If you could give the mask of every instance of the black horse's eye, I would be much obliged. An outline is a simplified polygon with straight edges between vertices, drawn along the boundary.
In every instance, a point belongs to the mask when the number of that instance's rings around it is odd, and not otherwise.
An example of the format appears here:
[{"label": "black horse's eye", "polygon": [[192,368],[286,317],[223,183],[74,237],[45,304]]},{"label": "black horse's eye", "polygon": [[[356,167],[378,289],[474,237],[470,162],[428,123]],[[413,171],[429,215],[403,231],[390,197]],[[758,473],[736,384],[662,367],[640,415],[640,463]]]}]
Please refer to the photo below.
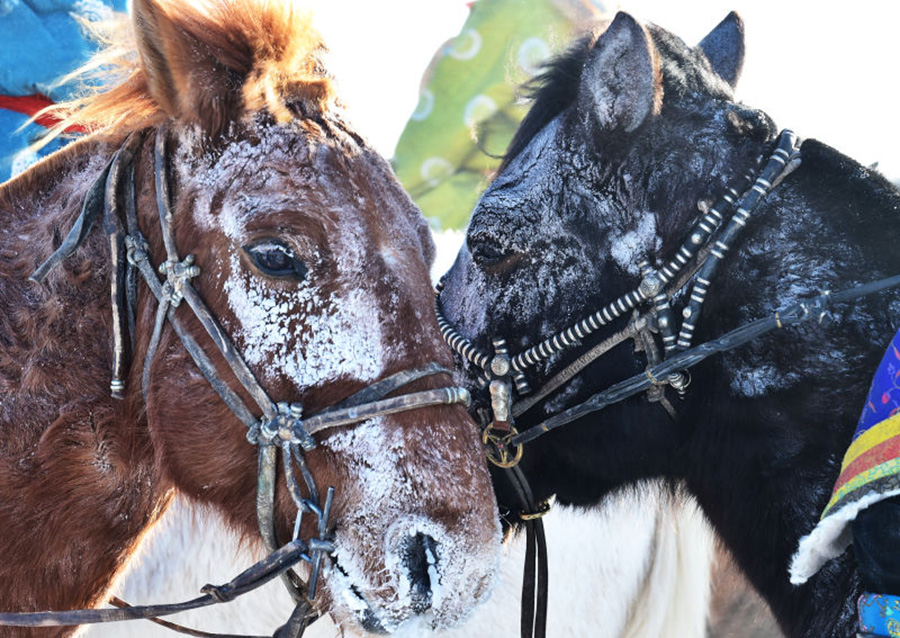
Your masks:
[{"label": "black horse's eye", "polygon": [[267,241],[244,247],[245,252],[249,255],[254,264],[263,272],[268,275],[281,278],[292,278],[298,280],[304,280],[308,271],[306,264],[295,256],[291,248],[280,241]]},{"label": "black horse's eye", "polygon": [[503,247],[500,243],[493,239],[489,238],[470,238],[468,242],[469,248],[475,263],[482,267],[488,268],[498,265],[504,261],[510,256],[510,252]]}]

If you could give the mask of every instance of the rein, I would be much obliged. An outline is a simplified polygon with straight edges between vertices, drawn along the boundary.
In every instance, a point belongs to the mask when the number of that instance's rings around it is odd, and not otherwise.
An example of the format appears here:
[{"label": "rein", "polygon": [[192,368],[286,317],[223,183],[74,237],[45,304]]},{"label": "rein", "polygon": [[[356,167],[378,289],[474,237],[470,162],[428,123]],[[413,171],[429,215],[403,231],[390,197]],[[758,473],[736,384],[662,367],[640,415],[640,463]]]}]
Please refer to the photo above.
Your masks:
[{"label": "rein", "polygon": [[[110,389],[113,398],[123,399],[128,366],[136,335],[137,277],[139,273],[158,302],[155,321],[140,379],[145,402],[149,394],[151,366],[167,320],[202,374],[233,413],[247,428],[247,440],[258,446],[257,515],[261,537],[270,555],[225,585],[203,587],[205,595],[185,603],[62,612],[0,613],[0,626],[46,626],[73,625],[157,617],[231,600],[280,575],[296,605],[288,622],[275,634],[280,638],[299,638],[315,615],[312,604],[316,592],[323,556],[335,550],[328,527],[335,488],[327,488],[324,504],[304,454],[317,446],[313,435],[332,428],[360,423],[369,419],[431,406],[469,403],[469,392],[462,387],[447,387],[384,398],[419,379],[450,372],[435,363],[391,375],[373,383],[332,407],[306,418],[301,403],[273,402],[189,280],[201,274],[190,254],[181,261],[175,242],[166,152],[167,134],[164,124],[155,131],[154,164],[157,210],[167,259],[155,270],[151,262],[149,245],[138,224],[134,178],[134,159],[144,140],[146,130],[130,135],[88,191],[80,215],[61,245],[29,278],[38,283],[83,243],[100,214],[110,250],[110,293],[113,321],[113,362]],[[219,374],[211,360],[176,314],[176,308],[185,300],[235,377],[263,414],[259,418]],[[292,540],[280,548],[273,521],[278,449],[281,453],[286,485],[297,511]],[[316,537],[305,541],[299,537],[305,512],[316,517]],[[312,566],[308,583],[304,583],[290,568],[303,560]],[[309,496],[304,497],[294,470],[298,469]],[[125,203],[124,218],[118,202],[120,195]]]},{"label": "rein", "polygon": [[[443,280],[436,287],[435,307],[442,336],[455,352],[483,372],[482,387],[488,386],[491,401],[490,415],[481,421],[488,460],[504,470],[514,489],[529,538],[522,598],[522,637],[544,637],[546,613],[546,565],[535,566],[531,548],[544,533],[532,529],[534,520],[550,507],[546,504],[536,504],[519,465],[526,443],[586,415],[646,391],[651,402],[659,402],[674,420],[676,412],[663,393],[667,384],[683,395],[690,382],[689,369],[713,354],[733,349],[773,330],[824,317],[830,304],[843,303],[900,285],[900,275],[834,293],[825,292],[740,327],[712,341],[692,348],[692,341],[709,289],[726,254],[733,248],[762,200],[801,164],[798,137],[788,130],[782,132],[771,155],[756,178],[746,176],[738,189],[730,188],[712,207],[700,206],[702,214],[672,259],[655,271],[647,261],[638,262],[643,277],[638,286],[576,323],[512,357],[503,338],[492,338],[493,354],[482,352],[447,321],[440,302]],[[628,339],[635,340],[635,352],[643,350],[647,360],[646,371],[618,383],[520,433],[515,429],[515,420],[572,379],[597,359]],[[533,393],[523,373],[560,353],[580,347],[583,339],[628,313],[632,315],[626,326],[585,352]],[[679,329],[670,302],[683,293],[688,299]],[[661,338],[663,353],[657,348],[655,333]],[[535,601],[535,581],[539,590]]]}]

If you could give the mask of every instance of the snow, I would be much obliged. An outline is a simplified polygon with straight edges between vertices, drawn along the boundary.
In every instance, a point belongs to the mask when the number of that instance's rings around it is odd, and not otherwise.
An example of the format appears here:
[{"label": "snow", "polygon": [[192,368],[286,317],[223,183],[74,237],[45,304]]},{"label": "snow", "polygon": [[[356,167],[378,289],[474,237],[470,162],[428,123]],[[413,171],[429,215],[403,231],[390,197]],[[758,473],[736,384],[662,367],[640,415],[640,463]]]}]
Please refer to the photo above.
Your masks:
[{"label": "snow", "polygon": [[800,381],[800,377],[797,373],[779,371],[774,365],[764,364],[756,368],[745,367],[732,370],[732,378],[730,386],[735,393],[750,397],[756,397],[763,396],[771,392],[781,390]]},{"label": "snow", "polygon": [[[350,476],[348,483],[356,486],[354,520],[356,524],[337,530],[335,558],[340,570],[332,570],[326,583],[335,598],[347,600],[363,585],[396,592],[395,600],[381,603],[379,618],[389,631],[400,629],[408,616],[410,585],[403,562],[404,550],[410,536],[425,535],[434,539],[436,549],[429,568],[432,588],[432,623],[439,626],[458,621],[470,602],[465,598],[480,585],[472,575],[482,573],[478,566],[493,564],[492,550],[459,530],[477,530],[478,521],[473,514],[462,513],[452,529],[409,508],[425,495],[439,493],[455,502],[462,502],[466,495],[455,486],[440,483],[440,478],[410,475],[410,466],[418,460],[407,456],[408,433],[395,427],[389,427],[379,419],[372,419],[353,428],[335,433],[322,441],[321,446],[340,458]],[[367,559],[368,554],[384,552],[384,570],[379,574],[372,574]],[[367,608],[358,606],[353,609],[360,615]]]},{"label": "snow", "polygon": [[638,215],[638,228],[628,230],[619,234],[610,234],[610,254],[622,269],[632,275],[637,276],[641,274],[638,265],[639,261],[657,253],[661,247],[662,241],[657,232],[656,215],[648,211]]},{"label": "snow", "polygon": [[[377,310],[359,290],[353,290],[342,296],[320,297],[313,285],[304,280],[294,290],[275,287],[259,277],[243,272],[236,250],[230,256],[230,275],[224,286],[231,307],[240,326],[235,336],[241,341],[241,350],[250,365],[266,366],[271,377],[287,376],[300,391],[313,387],[328,380],[343,376],[370,382],[379,376],[383,368],[383,343],[380,323],[369,318],[377,315]],[[297,324],[302,320],[304,340],[296,338],[300,330]],[[271,366],[276,361],[280,369]]]},{"label": "snow", "polygon": [[[230,310],[219,318],[246,361],[263,380],[283,389],[287,380],[299,393],[350,378],[365,383],[384,376],[387,366],[430,351],[411,336],[400,338],[397,307],[407,303],[403,284],[420,266],[418,226],[405,222],[413,210],[398,207],[392,233],[373,244],[369,207],[359,199],[364,191],[348,174],[358,173],[372,189],[374,180],[383,179],[386,188],[400,189],[389,177],[387,163],[354,170],[353,162],[366,162],[365,156],[329,138],[306,135],[294,122],[282,126],[260,123],[252,136],[234,142],[218,154],[192,151],[192,131],[181,131],[178,184],[197,226],[216,240],[217,252],[204,266],[204,286],[221,291]],[[335,512],[335,562],[323,568],[322,602],[331,606],[337,620],[352,625],[373,612],[386,629],[397,629],[415,613],[401,539],[411,529],[436,541],[431,570],[434,586],[429,625],[440,627],[457,623],[488,590],[500,546],[500,529],[490,497],[472,497],[472,491],[489,489],[489,477],[469,421],[417,410],[402,417],[382,417],[320,435],[317,456],[341,482]],[[266,277],[248,260],[244,247],[267,243],[285,246],[308,267],[303,278]],[[383,267],[398,274],[395,282],[387,277],[393,299],[382,296],[370,273]],[[452,464],[443,456],[448,448],[459,451]],[[431,308],[427,297],[420,302],[423,314]],[[426,448],[420,433],[432,429]],[[459,441],[465,435],[469,448]]]},{"label": "snow", "polygon": [[[287,376],[299,391],[341,376],[367,382],[380,376],[384,368],[385,346],[381,331],[382,322],[369,319],[381,315],[377,300],[348,281],[331,294],[325,296],[320,289],[323,278],[315,269],[320,259],[319,249],[300,233],[284,230],[285,241],[297,245],[293,253],[303,258],[310,270],[304,281],[276,282],[248,269],[240,255],[253,238],[249,228],[270,212],[285,209],[303,210],[309,196],[298,189],[296,182],[278,183],[278,167],[298,164],[297,134],[291,127],[261,127],[252,139],[243,139],[229,145],[218,158],[182,156],[182,180],[199,194],[194,211],[199,226],[205,230],[222,232],[230,241],[225,261],[228,274],[222,284],[237,325],[225,325],[249,364],[264,367],[269,380]],[[340,273],[359,273],[361,256],[367,250],[362,233],[352,232],[358,213],[347,213],[344,233],[332,243]],[[251,188],[230,189],[218,209],[213,209],[214,194],[221,191],[222,184],[231,184],[243,179]],[[244,177],[248,165],[260,167],[251,177]],[[188,149],[191,141],[186,138],[180,148]]]}]

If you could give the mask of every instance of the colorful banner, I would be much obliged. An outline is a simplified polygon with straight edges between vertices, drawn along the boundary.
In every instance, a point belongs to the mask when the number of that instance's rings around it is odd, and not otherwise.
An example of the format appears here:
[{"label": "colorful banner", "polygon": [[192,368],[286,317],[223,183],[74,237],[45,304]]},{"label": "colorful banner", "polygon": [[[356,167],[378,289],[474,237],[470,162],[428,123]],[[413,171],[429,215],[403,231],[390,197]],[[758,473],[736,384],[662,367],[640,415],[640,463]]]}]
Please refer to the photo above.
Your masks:
[{"label": "colorful banner", "polygon": [[438,51],[425,75],[418,105],[399,139],[393,162],[400,181],[433,224],[441,228],[461,228],[466,224],[479,195],[484,189],[527,109],[519,88],[541,70],[541,65],[570,44],[575,35],[588,30],[607,14],[611,3],[598,0],[479,0],[471,5],[471,13],[460,33]]}]

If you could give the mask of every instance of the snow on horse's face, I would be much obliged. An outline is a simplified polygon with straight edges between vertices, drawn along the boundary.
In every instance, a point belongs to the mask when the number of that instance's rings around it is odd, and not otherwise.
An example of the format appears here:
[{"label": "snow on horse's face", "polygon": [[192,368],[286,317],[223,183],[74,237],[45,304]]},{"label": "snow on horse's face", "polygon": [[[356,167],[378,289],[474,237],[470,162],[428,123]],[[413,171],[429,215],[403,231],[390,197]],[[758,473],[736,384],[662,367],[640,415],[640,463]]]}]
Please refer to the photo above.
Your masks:
[{"label": "snow on horse's face", "polygon": [[[245,358],[271,395],[301,402],[310,416],[380,378],[433,361],[452,366],[431,317],[428,263],[434,247],[425,222],[394,179],[385,160],[347,137],[336,139],[312,126],[264,124],[253,127],[219,154],[193,153],[185,137],[176,176],[183,210],[176,210],[177,234],[197,242],[183,250],[195,254],[205,276],[197,283]],[[438,626],[461,618],[486,589],[495,550],[495,512],[474,428],[462,407],[443,407],[383,417],[317,435],[320,447],[307,455],[319,488],[336,487],[334,564],[326,572],[325,584],[338,618],[363,611],[366,626],[391,628],[430,606]],[[216,441],[219,424],[204,417],[208,402],[197,402],[187,407],[170,399],[178,393],[207,392],[207,383],[187,364],[172,373],[169,360],[159,364],[157,387],[166,400],[148,406],[154,422],[164,424],[190,419],[209,426],[200,449],[182,445],[168,459],[183,485],[215,499],[217,488],[195,470],[198,453],[227,459],[239,439]],[[431,605],[420,600],[421,575],[409,570],[430,568]],[[411,556],[430,551],[434,568],[417,565]],[[280,494],[285,511],[291,511],[287,494]],[[175,434],[163,425],[159,440]],[[423,389],[441,384],[425,380]]]},{"label": "snow on horse's face", "polygon": [[[300,107],[288,104],[286,112],[246,114],[226,133],[221,149],[200,149],[187,130],[181,137],[177,179],[182,209],[174,212],[187,228],[177,229],[196,244],[183,249],[194,253],[209,282],[202,289],[236,344],[271,395],[299,402],[310,416],[359,389],[393,373],[433,362],[451,364],[433,320],[428,269],[434,250],[425,222],[395,180],[387,163],[352,132],[330,105],[317,109],[307,99]],[[494,504],[473,426],[461,406],[420,409],[318,434],[319,448],[309,453],[309,466],[321,489],[331,484],[337,489],[333,516],[336,551],[323,581],[336,616],[355,616],[370,628],[393,629],[410,617],[425,612],[438,627],[462,618],[487,589],[497,543]],[[170,459],[174,472],[197,493],[213,491],[195,471],[197,450],[183,450]],[[163,382],[172,386],[166,397],[176,396],[177,389],[203,385],[187,365]],[[167,423],[186,410],[174,400],[148,406],[154,423]],[[216,444],[213,428],[203,447],[224,459],[238,440]],[[418,382],[422,389],[443,385],[440,376]],[[281,492],[278,502],[290,512],[288,494]],[[289,519],[279,521],[287,535]]]},{"label": "snow on horse's face", "polygon": [[[18,436],[16,445],[53,461],[39,471],[78,488],[66,492],[78,505],[57,500],[60,510],[79,514],[65,529],[73,536],[96,525],[100,531],[78,539],[50,534],[52,515],[38,521],[23,511],[45,511],[40,484],[28,483],[21,511],[9,514],[9,538],[20,538],[14,526],[33,526],[36,537],[47,540],[46,561],[70,564],[72,547],[78,547],[81,570],[53,586],[13,588],[0,598],[2,609],[72,608],[101,602],[114,575],[133,554],[141,534],[168,504],[174,487],[192,500],[216,507],[245,538],[256,539],[257,450],[246,439],[246,428],[211,388],[172,329],[165,328],[150,367],[147,401],[141,392],[140,365],[132,365],[125,401],[113,402],[107,394],[109,290],[105,276],[81,276],[81,272],[107,273],[106,252],[93,234],[79,250],[76,273],[57,268],[39,294],[23,286],[35,245],[45,257],[61,225],[71,224],[86,190],[127,135],[166,123],[173,231],[179,255],[193,255],[200,273],[192,283],[270,398],[302,406],[308,417],[397,372],[453,363],[436,325],[428,267],[435,251],[425,221],[398,184],[388,165],[344,122],[319,59],[320,42],[290,3],[242,1],[192,3],[134,0],[136,52],[124,58],[130,79],[83,103],[83,120],[98,124],[100,133],[73,145],[0,191],[6,221],[16,231],[3,236],[1,297],[18,309],[3,316],[31,323],[28,331],[8,327],[11,341],[1,356],[4,432],[23,421],[35,432]],[[487,594],[498,556],[499,534],[496,505],[474,423],[460,404],[415,409],[321,431],[306,460],[319,489],[336,488],[329,530],[336,549],[325,561],[316,605],[337,618],[375,631],[392,630],[414,618],[436,627],[453,625]],[[152,132],[147,134],[134,162],[138,222],[149,242],[153,264],[166,260],[156,207]],[[144,286],[137,306],[135,360],[144,360],[157,306]],[[275,522],[280,543],[290,539],[297,509],[280,475],[275,494]],[[183,304],[177,311],[189,333],[209,352],[210,340]],[[450,377],[444,371],[410,383],[402,392],[447,387]],[[242,392],[219,355],[209,355],[225,383]],[[52,451],[84,439],[87,459]],[[301,538],[319,536],[312,516],[306,516]],[[24,566],[10,563],[0,570],[13,583]],[[55,321],[60,311],[79,320],[70,326]],[[8,373],[7,359],[34,374]],[[0,467],[0,486],[8,487],[6,469]]]},{"label": "snow on horse's face", "polygon": [[[582,40],[567,58],[562,57],[514,140],[500,171],[477,205],[468,230],[466,243],[447,277],[442,301],[453,321],[490,351],[485,332],[509,338],[511,352],[518,352],[584,316],[586,310],[626,292],[640,273],[637,263],[667,249],[673,226],[696,210],[696,198],[685,212],[676,207],[693,192],[720,192],[732,173],[752,164],[745,151],[775,134],[766,115],[730,103],[743,56],[742,43],[712,70],[710,60],[717,60],[710,38],[705,43],[709,56],[675,44],[677,38],[658,28],[651,33],[626,14],[622,14],[596,39]],[[685,57],[671,96],[663,89],[660,64],[675,68],[677,63],[661,56],[659,49]]]}]

